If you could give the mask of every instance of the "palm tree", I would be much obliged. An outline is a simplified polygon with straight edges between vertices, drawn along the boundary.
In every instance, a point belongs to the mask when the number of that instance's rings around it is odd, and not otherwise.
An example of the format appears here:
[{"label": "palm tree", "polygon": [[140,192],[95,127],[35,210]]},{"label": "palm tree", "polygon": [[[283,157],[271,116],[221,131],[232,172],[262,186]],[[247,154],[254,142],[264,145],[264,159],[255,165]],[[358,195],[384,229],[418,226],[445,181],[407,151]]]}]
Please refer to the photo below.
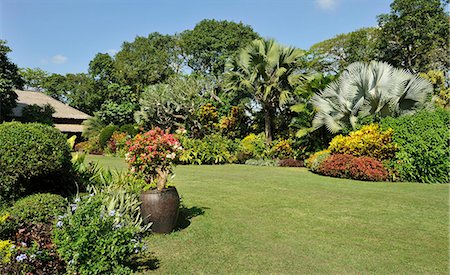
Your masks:
[{"label": "palm tree", "polygon": [[433,91],[431,83],[405,70],[397,69],[386,63],[382,62],[373,61],[369,63],[356,62],[349,65],[339,78],[328,85],[321,93],[317,94],[312,98],[312,102],[317,111],[313,121],[313,127],[316,129],[325,125],[330,132],[336,133],[345,128],[350,126],[355,129],[358,119],[369,115],[373,115],[378,119],[388,116],[395,117],[413,113],[426,106],[430,99]]},{"label": "palm tree", "polygon": [[257,39],[241,51],[240,54],[230,60],[226,65],[226,72],[224,76],[225,88],[229,91],[237,92],[241,97],[247,95],[260,104],[264,113],[266,143],[272,142],[273,132],[273,119],[278,109],[282,107],[290,101],[292,97],[292,93],[296,85],[301,82],[305,77],[301,74],[297,73],[300,63],[300,59],[305,53],[297,48],[283,46],[272,40]]}]

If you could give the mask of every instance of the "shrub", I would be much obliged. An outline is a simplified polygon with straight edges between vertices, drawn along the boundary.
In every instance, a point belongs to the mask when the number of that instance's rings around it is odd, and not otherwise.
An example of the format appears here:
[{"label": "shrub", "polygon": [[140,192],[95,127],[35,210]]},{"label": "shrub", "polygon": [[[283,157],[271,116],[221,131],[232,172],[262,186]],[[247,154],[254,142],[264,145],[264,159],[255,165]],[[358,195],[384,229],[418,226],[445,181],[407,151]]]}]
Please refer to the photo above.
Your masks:
[{"label": "shrub", "polygon": [[366,156],[381,160],[390,159],[394,157],[397,150],[398,150],[397,146],[393,142],[393,129],[388,129],[382,132],[377,124],[365,125],[359,130],[351,132],[348,136],[339,135],[333,138],[328,148],[332,154],[349,154],[355,156]]},{"label": "shrub", "polygon": [[268,154],[267,150],[266,149],[265,138],[263,133],[257,135],[253,134],[250,134],[244,138],[241,142],[241,146],[240,152],[243,156],[243,160],[250,159],[250,158],[259,159],[263,159],[267,158]]},{"label": "shrub", "polygon": [[273,142],[273,146],[270,149],[269,154],[271,158],[280,159],[294,158],[294,151],[292,147],[292,145],[293,141],[289,139],[285,140],[286,139],[280,139],[280,140]]},{"label": "shrub", "polygon": [[42,107],[36,104],[31,104],[33,105],[27,105],[23,108],[22,113],[23,121],[26,122],[36,122],[49,125],[53,125],[53,121],[52,116],[55,111],[55,110],[51,105],[47,104],[43,106]]},{"label": "shrub", "polygon": [[128,148],[126,143],[130,138],[130,137],[127,133],[123,132],[114,132],[109,141],[108,142],[108,151],[113,154],[116,154],[122,157],[126,154]]},{"label": "shrub", "polygon": [[434,111],[422,111],[414,115],[395,118],[384,118],[381,123],[383,128],[394,128],[394,133],[393,140],[398,144],[400,148],[395,158],[390,164],[398,173],[400,180],[405,181],[433,183],[448,183],[450,180],[449,172],[450,162],[450,133],[449,129],[450,121],[450,112],[441,109]]},{"label": "shrub", "polygon": [[310,156],[306,161],[306,167],[310,169],[313,172],[317,172],[322,162],[329,156],[330,156],[330,151],[328,150],[323,150],[318,152],[317,152]]},{"label": "shrub", "polygon": [[38,223],[22,228],[16,232],[11,243],[13,245],[9,247],[10,251],[9,257],[4,265],[0,265],[0,273],[5,274],[65,274],[65,264],[57,252],[51,238],[52,234],[52,225],[48,224]]},{"label": "shrub", "polygon": [[282,167],[303,167],[304,165],[304,161],[300,160],[292,159],[282,159],[278,161],[278,165]]},{"label": "shrub", "polygon": [[34,123],[24,124],[16,122],[0,124],[0,202],[9,202],[18,198],[25,193],[50,190],[53,192],[69,192],[73,191],[75,187],[73,181],[71,181],[71,159],[70,150],[65,137],[60,131],[50,126]]},{"label": "shrub", "polygon": [[119,131],[123,133],[127,133],[129,136],[134,137],[139,131],[131,124],[126,124],[121,126],[120,125]]},{"label": "shrub", "polygon": [[10,238],[18,228],[34,224],[41,223],[49,224],[53,223],[54,218],[64,213],[68,205],[67,201],[59,195],[53,194],[34,194],[18,200],[14,205],[5,211],[4,214],[0,214],[3,218],[3,224],[0,216],[0,225],[2,225],[0,229],[0,238]]},{"label": "shrub", "polygon": [[357,157],[347,154],[334,154],[336,155],[331,155],[322,162],[319,167],[318,172],[323,175],[342,178],[349,178],[358,180],[375,181],[386,181],[388,177],[388,172],[384,167],[381,162],[373,158],[367,157]]},{"label": "shrub", "polygon": [[102,149],[106,147],[107,143],[115,131],[118,130],[118,127],[114,125],[109,125],[102,129],[102,130],[99,135],[99,144]]},{"label": "shrub", "polygon": [[139,251],[142,247],[138,241],[139,228],[134,226],[115,223],[116,211],[111,211],[105,214],[103,200],[101,195],[94,196],[85,198],[76,204],[72,204],[72,211],[68,212],[66,217],[57,222],[54,231],[54,240],[57,246],[58,251],[64,260],[68,263],[67,270],[69,274],[127,274],[133,271],[128,265],[131,256]]},{"label": "shrub", "polygon": [[245,162],[246,165],[261,166],[278,166],[278,165],[277,161],[273,160],[261,159],[250,159]]},{"label": "shrub", "polygon": [[128,141],[127,144],[129,148],[126,158],[132,173],[142,174],[145,178],[146,182],[150,184],[157,183],[158,190],[162,190],[165,186],[168,175],[172,173],[174,160],[178,158],[182,148],[179,142],[174,135],[167,132],[159,128],[155,128],[145,133],[136,135],[133,139]]},{"label": "shrub", "polygon": [[214,134],[205,136],[201,139],[193,139],[183,135],[178,136],[184,149],[181,154],[179,161],[184,164],[221,164],[237,162],[236,152],[238,147],[238,143],[232,140],[217,134]]}]

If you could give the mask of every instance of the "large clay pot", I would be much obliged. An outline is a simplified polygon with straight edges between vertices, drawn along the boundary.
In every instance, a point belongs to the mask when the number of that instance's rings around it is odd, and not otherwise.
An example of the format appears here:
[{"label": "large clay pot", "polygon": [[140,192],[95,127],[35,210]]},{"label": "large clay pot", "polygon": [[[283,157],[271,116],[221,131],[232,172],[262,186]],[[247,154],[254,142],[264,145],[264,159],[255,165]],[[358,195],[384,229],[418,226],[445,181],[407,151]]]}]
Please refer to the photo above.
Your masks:
[{"label": "large clay pot", "polygon": [[172,231],[176,225],[180,201],[178,193],[175,187],[169,187],[160,191],[154,190],[143,191],[141,194],[141,214],[143,218],[144,224],[153,223],[151,227],[152,231],[156,233],[168,233]]}]

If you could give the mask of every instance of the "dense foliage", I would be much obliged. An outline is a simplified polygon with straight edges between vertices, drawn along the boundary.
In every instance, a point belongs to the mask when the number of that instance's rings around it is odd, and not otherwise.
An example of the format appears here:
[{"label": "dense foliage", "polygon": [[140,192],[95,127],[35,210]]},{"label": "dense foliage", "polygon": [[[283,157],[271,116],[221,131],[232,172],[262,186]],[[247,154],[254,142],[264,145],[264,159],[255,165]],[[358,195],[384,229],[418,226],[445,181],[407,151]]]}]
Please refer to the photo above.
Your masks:
[{"label": "dense foliage", "polygon": [[11,50],[6,44],[6,41],[0,39],[0,122],[4,121],[6,117],[10,114],[12,110],[16,105],[17,94],[12,90],[15,88],[22,88],[24,83],[19,73],[18,66],[10,61],[7,55]]},{"label": "dense foliage", "polygon": [[388,172],[381,162],[373,158],[367,157],[357,157],[347,154],[333,154],[326,158],[319,166],[317,172],[323,175],[335,177],[345,178],[349,178],[357,180],[376,181],[386,181],[388,178]]},{"label": "dense foliage", "polygon": [[50,126],[34,123],[24,124],[16,122],[0,124],[0,202],[8,202],[18,198],[25,193],[36,191],[50,190],[56,192],[70,192],[75,187],[70,179],[71,164],[70,162],[71,158],[70,151],[65,136],[58,130]]},{"label": "dense foliage", "polygon": [[399,174],[400,180],[405,181],[436,183],[448,183],[450,180],[449,170],[450,164],[450,133],[449,129],[450,121],[450,112],[443,110],[437,110],[435,111],[424,111],[412,116],[406,116],[395,119],[391,118],[383,119],[381,124],[385,128],[391,128],[394,130],[393,141],[398,144],[399,150],[394,161],[391,164]]},{"label": "dense foliage", "polygon": [[56,251],[56,249],[51,239],[52,235],[52,226],[55,219],[66,211],[68,204],[64,198],[58,195],[52,194],[35,194],[18,200],[12,207],[5,210],[0,216],[0,239],[6,239],[6,241],[0,241],[6,245],[2,248],[0,243],[0,253],[3,257],[0,263],[0,272],[7,274],[21,274],[25,272],[33,274],[63,274],[65,270],[65,264]]},{"label": "dense foliage", "polygon": [[130,257],[134,254],[138,252],[141,247],[137,240],[139,229],[133,225],[117,223],[115,221],[119,214],[113,209],[107,212],[105,210],[102,196],[97,195],[80,199],[75,203],[71,205],[71,209],[56,223],[54,231],[54,238],[58,251],[62,257],[67,263],[67,270],[69,273],[88,274],[102,274],[106,273],[123,274],[127,274],[133,272],[129,265]]},{"label": "dense foliage", "polygon": [[393,129],[388,129],[382,132],[377,124],[365,125],[359,130],[351,132],[348,136],[339,135],[333,138],[329,145],[328,149],[334,154],[349,154],[355,156],[366,156],[381,160],[392,159],[395,155],[396,151],[398,151],[398,146],[393,141]]},{"label": "dense foliage", "polygon": [[23,122],[36,122],[49,125],[53,125],[53,121],[52,116],[55,111],[53,107],[51,105],[47,104],[43,106],[42,107],[36,104],[31,104],[33,105],[26,105],[22,110],[22,116]]}]

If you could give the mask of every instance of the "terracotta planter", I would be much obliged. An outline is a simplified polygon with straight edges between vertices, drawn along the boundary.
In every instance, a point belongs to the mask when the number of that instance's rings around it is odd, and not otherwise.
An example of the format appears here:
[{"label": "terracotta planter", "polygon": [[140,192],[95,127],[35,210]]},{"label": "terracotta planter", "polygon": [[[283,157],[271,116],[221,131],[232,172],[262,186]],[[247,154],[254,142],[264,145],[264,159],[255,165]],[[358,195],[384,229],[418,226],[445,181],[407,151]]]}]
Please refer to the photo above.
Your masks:
[{"label": "terracotta planter", "polygon": [[160,191],[154,190],[143,191],[141,194],[141,213],[144,223],[147,224],[151,221],[153,223],[151,227],[152,231],[156,233],[169,233],[175,228],[178,216],[178,212],[180,203],[180,199],[177,191],[175,187],[170,187]]}]

